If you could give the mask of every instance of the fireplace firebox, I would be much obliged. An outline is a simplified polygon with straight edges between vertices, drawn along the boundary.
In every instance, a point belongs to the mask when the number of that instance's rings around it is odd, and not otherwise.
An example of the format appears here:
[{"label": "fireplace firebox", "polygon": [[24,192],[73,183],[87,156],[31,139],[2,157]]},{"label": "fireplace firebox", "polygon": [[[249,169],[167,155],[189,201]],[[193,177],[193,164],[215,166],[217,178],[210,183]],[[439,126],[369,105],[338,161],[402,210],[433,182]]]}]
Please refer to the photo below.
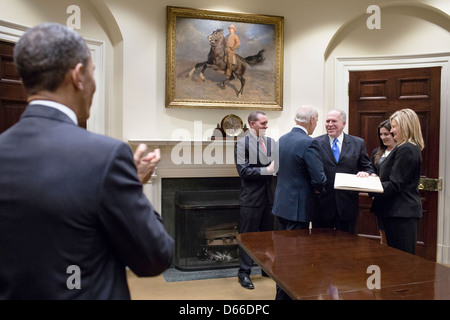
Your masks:
[{"label": "fireplace firebox", "polygon": [[174,267],[180,270],[188,271],[235,267],[239,265],[239,247],[236,240],[238,232],[239,206],[239,190],[215,190],[211,191],[180,191],[175,193],[175,248]]}]

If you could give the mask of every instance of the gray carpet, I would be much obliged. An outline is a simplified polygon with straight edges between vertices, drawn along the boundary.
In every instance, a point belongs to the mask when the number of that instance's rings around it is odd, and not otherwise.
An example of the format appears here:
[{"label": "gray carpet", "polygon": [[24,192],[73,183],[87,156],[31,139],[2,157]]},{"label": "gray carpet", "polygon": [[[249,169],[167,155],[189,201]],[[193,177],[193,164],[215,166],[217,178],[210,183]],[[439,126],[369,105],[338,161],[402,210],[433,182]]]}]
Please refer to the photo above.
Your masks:
[{"label": "gray carpet", "polygon": [[[170,268],[163,273],[163,276],[166,282],[191,281],[196,280],[215,279],[222,278],[237,277],[238,268],[215,269],[213,270],[191,271],[181,271],[175,268]],[[252,275],[257,275],[261,274],[261,270],[259,266],[254,266],[252,269]]]}]

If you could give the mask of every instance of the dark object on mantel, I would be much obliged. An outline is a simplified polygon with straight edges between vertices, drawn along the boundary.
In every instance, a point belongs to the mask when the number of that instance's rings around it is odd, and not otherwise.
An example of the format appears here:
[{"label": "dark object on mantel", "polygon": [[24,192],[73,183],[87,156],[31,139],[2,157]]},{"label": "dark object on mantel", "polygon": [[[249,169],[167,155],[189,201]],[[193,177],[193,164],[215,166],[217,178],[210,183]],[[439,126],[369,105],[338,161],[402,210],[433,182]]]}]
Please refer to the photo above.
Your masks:
[{"label": "dark object on mantel", "polygon": [[243,124],[243,122],[240,117],[232,114],[226,116],[222,119],[221,124],[217,124],[217,126],[214,130],[212,135],[211,140],[218,140],[227,139],[236,140],[244,136],[245,136],[247,130],[248,130],[247,126]]},{"label": "dark object on mantel", "polygon": [[243,130],[239,135],[235,136],[230,136],[226,134],[223,128],[222,129],[218,123],[217,126],[214,130],[211,139],[212,140],[235,140],[235,141],[243,137],[244,137],[248,130],[247,125],[244,125]]},{"label": "dark object on mantel", "polygon": [[236,240],[239,215],[239,190],[214,190],[210,191],[186,191],[176,192],[175,199],[176,212],[175,217],[175,255],[174,260],[175,268],[184,271],[192,271],[235,267],[239,266],[238,257],[239,248]]}]

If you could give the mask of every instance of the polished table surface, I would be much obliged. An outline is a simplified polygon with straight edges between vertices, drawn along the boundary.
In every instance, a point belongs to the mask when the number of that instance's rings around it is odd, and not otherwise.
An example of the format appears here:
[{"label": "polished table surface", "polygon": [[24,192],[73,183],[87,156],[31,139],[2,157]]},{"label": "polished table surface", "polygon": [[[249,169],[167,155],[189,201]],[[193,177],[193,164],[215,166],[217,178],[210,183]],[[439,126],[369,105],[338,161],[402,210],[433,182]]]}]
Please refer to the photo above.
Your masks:
[{"label": "polished table surface", "polygon": [[[314,229],[247,233],[238,235],[237,239],[239,244],[270,277],[293,299],[342,299],[359,300],[377,299],[388,300],[415,299],[426,300],[433,299],[450,300],[450,268],[414,255],[383,245],[378,242],[339,231],[330,229]],[[379,280],[380,289],[371,287]],[[379,267],[378,271],[372,271],[371,266]]]}]

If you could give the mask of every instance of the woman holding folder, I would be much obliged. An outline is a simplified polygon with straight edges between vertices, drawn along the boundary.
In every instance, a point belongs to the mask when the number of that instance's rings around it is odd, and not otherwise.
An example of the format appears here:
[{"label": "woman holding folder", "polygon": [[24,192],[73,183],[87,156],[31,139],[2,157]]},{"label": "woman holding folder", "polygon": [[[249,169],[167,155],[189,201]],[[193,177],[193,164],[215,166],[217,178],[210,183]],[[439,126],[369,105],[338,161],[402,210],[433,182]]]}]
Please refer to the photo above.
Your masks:
[{"label": "woman holding folder", "polygon": [[418,187],[421,170],[421,151],[424,147],[420,124],[417,114],[412,109],[403,109],[396,112],[390,117],[391,131],[397,144],[386,159],[378,168],[378,174],[383,185],[384,192],[380,194],[375,194],[372,210],[381,219],[385,229],[387,244],[392,247],[414,254],[417,237],[418,222],[422,215],[422,208],[421,199],[418,191]]}]

